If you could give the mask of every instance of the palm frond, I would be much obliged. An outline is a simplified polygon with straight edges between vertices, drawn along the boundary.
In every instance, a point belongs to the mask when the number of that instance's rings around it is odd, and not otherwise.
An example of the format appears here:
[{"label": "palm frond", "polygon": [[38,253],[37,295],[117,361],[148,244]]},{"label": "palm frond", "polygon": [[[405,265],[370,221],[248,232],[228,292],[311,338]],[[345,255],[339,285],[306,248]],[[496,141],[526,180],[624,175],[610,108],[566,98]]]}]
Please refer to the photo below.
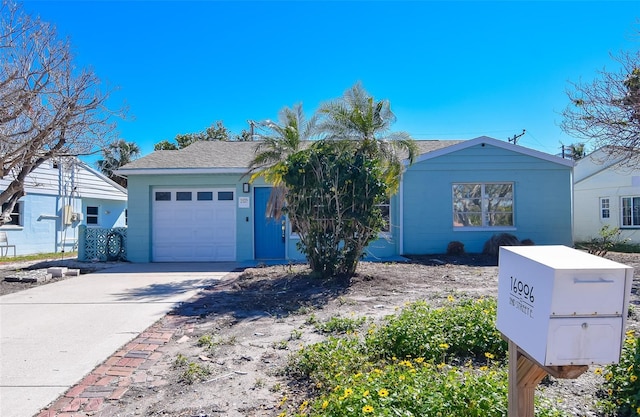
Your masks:
[{"label": "palm frond", "polygon": [[396,190],[403,167],[402,161],[407,158],[412,164],[418,154],[418,148],[410,135],[404,132],[390,132],[391,127],[396,121],[396,117],[388,100],[376,100],[366,92],[361,83],[357,82],[354,86],[345,91],[341,99],[328,102],[320,106],[318,113],[321,117],[318,123],[318,130],[325,139],[356,141],[360,143],[359,148],[369,156],[381,160],[385,167],[385,179]]}]

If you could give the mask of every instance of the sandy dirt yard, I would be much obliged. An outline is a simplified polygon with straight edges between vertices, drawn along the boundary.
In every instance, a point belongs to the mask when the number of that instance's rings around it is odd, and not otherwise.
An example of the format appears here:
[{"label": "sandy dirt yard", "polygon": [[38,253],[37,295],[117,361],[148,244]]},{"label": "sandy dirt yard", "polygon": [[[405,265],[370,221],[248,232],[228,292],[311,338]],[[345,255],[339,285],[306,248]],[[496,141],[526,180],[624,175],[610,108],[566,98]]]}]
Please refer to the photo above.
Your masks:
[{"label": "sandy dirt yard", "polygon": [[[106,401],[98,411],[76,416],[173,416],[177,417],[246,416],[275,416],[287,409],[292,414],[306,390],[285,376],[282,371],[290,355],[301,346],[321,341],[326,337],[317,331],[312,323],[325,321],[333,317],[365,317],[371,321],[379,322],[412,301],[424,300],[433,305],[445,303],[448,296],[497,297],[498,270],[495,260],[481,255],[446,256],[434,255],[415,258],[405,263],[360,263],[356,276],[349,280],[323,281],[306,276],[306,265],[269,266],[231,273],[222,280],[204,289],[195,297],[177,308],[162,320],[183,323],[168,343],[158,349],[162,356],[138,381],[130,384],[125,394],[117,400]],[[547,380],[538,395],[544,395],[573,416],[596,416],[593,406],[597,389],[603,379],[591,370],[575,380]],[[175,366],[180,361],[208,369],[208,375],[192,383],[184,381],[184,367]],[[607,257],[635,268],[637,278],[640,268],[640,254],[610,253]],[[638,320],[635,311],[628,320],[628,328],[638,329]],[[638,304],[638,283],[635,278],[631,303]],[[289,398],[284,405],[279,404],[285,395]]]}]

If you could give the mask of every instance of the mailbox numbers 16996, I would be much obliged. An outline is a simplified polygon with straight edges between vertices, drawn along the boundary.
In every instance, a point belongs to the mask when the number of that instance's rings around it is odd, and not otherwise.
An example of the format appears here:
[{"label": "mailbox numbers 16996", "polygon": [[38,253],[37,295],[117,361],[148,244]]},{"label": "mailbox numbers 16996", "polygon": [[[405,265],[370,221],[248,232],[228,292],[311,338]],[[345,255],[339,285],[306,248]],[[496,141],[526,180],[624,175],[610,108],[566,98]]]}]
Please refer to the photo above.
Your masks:
[{"label": "mailbox numbers 16996", "polygon": [[533,287],[516,278],[511,277],[511,289],[512,293],[517,295],[532,303],[534,302]]}]

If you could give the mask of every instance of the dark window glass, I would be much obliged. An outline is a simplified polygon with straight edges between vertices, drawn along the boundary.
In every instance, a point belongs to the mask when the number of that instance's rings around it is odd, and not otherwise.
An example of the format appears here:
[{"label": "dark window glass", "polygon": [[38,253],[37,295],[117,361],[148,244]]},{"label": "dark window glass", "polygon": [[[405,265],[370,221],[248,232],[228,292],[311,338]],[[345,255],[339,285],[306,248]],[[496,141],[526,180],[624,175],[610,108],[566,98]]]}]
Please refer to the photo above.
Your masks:
[{"label": "dark window glass", "polygon": [[171,199],[171,192],[156,192],[155,195],[155,200],[158,201],[170,201]]},{"label": "dark window glass", "polygon": [[234,195],[233,191],[227,191],[223,192],[218,192],[218,200],[221,201],[232,201],[234,197]]},{"label": "dark window glass", "polygon": [[610,202],[608,198],[602,198],[601,201],[601,217],[604,218],[610,218]]},{"label": "dark window glass", "polygon": [[98,225],[99,213],[99,207],[95,206],[87,206],[86,209],[86,224],[89,225]]},{"label": "dark window glass", "polygon": [[192,193],[190,192],[177,192],[176,195],[176,200],[179,201],[191,201],[192,199]]},{"label": "dark window glass", "polygon": [[[14,207],[12,212],[10,213],[11,221],[7,223],[3,223],[6,225],[21,225],[20,213],[20,209],[21,203],[17,202]],[[9,203],[6,203],[2,204],[2,213],[7,208],[8,204]]]},{"label": "dark window glass", "polygon": [[640,226],[640,197],[622,197],[622,226]]},{"label": "dark window glass", "polygon": [[209,201],[213,200],[213,193],[211,192],[198,192],[197,195],[197,200],[202,201]]}]

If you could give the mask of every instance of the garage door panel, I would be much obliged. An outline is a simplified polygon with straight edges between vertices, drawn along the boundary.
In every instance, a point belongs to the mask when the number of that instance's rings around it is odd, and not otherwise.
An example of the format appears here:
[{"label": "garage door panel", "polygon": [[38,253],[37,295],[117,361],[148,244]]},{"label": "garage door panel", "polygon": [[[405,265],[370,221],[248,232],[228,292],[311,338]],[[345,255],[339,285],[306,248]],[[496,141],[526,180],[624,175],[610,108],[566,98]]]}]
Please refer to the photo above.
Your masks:
[{"label": "garage door panel", "polygon": [[[197,261],[234,261],[236,250],[236,212],[235,201],[219,201],[215,199],[218,194],[215,189],[206,190],[200,189],[175,189],[170,191],[172,199],[167,201],[154,201],[152,206],[153,212],[152,226],[153,230],[153,261],[160,262]],[[198,191],[213,192],[214,200],[175,201],[175,191],[190,192],[196,197]]]},{"label": "garage door panel", "polygon": [[210,221],[215,219],[214,213],[216,209],[214,205],[208,204],[206,209],[199,208],[193,212],[193,220],[201,223],[206,226]]},{"label": "garage door panel", "polygon": [[193,253],[195,258],[203,258],[210,259],[215,257],[216,255],[216,251],[215,246],[196,246],[194,249]]}]

